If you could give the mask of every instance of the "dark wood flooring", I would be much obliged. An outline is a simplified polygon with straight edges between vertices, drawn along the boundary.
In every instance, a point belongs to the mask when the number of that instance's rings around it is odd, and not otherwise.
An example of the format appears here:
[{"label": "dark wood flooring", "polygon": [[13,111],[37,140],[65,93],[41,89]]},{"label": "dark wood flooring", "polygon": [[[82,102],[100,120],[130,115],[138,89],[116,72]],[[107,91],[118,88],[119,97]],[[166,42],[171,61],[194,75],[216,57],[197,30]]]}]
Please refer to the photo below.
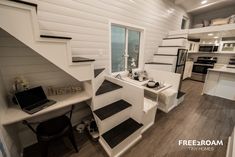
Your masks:
[{"label": "dark wood flooring", "polygon": [[[134,146],[125,153],[122,157],[225,157],[228,136],[230,135],[235,124],[235,102],[211,96],[201,95],[203,83],[187,80],[183,82],[182,89],[186,94],[184,102],[167,114],[157,110],[156,123],[152,127],[143,134],[143,138]],[[49,149],[49,157],[107,157],[106,153],[98,143],[92,141],[84,134],[76,134],[78,143],[80,146],[80,152],[76,154],[68,140],[65,140],[65,144],[61,141],[56,142],[51,145]],[[193,151],[184,146],[178,146],[178,139],[186,139],[204,140],[208,139],[215,140],[223,140],[225,146],[216,146],[213,151]],[[40,157],[37,144],[26,149],[25,157]]]}]

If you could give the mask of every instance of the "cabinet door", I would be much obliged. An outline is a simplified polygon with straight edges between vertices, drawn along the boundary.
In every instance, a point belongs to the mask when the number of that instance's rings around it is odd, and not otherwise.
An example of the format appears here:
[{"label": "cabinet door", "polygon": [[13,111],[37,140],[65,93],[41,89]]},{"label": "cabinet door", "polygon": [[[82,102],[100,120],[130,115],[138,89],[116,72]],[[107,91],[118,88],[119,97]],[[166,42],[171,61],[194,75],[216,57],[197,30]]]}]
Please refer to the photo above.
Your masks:
[{"label": "cabinet door", "polygon": [[184,74],[183,75],[183,79],[186,79],[188,76],[188,69],[189,67],[187,61],[185,64]]},{"label": "cabinet door", "polygon": [[189,77],[193,76],[192,75],[193,63],[191,60],[189,63],[189,67],[188,71],[189,69],[188,76]]},{"label": "cabinet door", "polygon": [[193,63],[192,61],[187,61],[185,64],[185,68],[184,72],[183,79],[185,79],[189,77],[191,77],[192,73]]}]

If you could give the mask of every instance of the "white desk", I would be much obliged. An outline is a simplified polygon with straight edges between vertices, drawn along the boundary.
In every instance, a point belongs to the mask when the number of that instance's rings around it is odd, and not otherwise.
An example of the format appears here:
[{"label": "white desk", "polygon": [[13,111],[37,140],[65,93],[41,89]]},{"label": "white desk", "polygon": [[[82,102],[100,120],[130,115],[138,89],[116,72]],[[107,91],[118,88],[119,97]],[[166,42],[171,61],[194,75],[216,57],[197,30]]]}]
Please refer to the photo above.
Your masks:
[{"label": "white desk", "polygon": [[23,111],[22,111],[20,107],[16,105],[9,107],[6,111],[2,116],[1,120],[2,125],[7,125],[19,122],[23,120],[24,120],[36,117],[53,111],[61,109],[66,107],[71,106],[77,103],[85,101],[91,99],[91,96],[85,92],[81,92],[81,93],[72,94],[64,95],[50,97],[48,98],[57,101],[56,103],[40,111],[33,114],[29,114]]}]

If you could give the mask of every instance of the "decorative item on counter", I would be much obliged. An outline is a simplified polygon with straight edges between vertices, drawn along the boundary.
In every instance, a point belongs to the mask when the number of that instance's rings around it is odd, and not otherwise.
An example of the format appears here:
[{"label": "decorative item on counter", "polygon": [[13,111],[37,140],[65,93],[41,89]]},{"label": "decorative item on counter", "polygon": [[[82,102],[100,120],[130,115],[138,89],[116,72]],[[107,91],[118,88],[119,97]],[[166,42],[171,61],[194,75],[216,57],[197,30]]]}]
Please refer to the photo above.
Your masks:
[{"label": "decorative item on counter", "polygon": [[138,79],[141,83],[144,79],[144,78],[141,74],[138,78]]},{"label": "decorative item on counter", "polygon": [[134,80],[138,80],[139,79],[138,72],[134,72],[133,77]]},{"label": "decorative item on counter", "polygon": [[131,60],[131,67],[134,68],[136,67],[135,59],[133,57]]},{"label": "decorative item on counter", "polygon": [[147,87],[152,88],[154,88],[156,83],[154,82],[156,81],[150,80],[149,80],[147,84]]},{"label": "decorative item on counter", "polygon": [[128,75],[129,78],[132,78],[132,73],[133,73],[132,69],[130,69]]},{"label": "decorative item on counter", "polygon": [[53,86],[47,87],[47,92],[48,96],[59,95],[70,94],[77,93],[82,91],[82,89],[80,85],[69,85],[71,86],[63,87],[51,87]]},{"label": "decorative item on counter", "polygon": [[14,80],[14,83],[12,87],[13,89],[13,93],[20,92],[28,89],[29,87],[29,82],[22,76],[18,77],[17,76]]}]

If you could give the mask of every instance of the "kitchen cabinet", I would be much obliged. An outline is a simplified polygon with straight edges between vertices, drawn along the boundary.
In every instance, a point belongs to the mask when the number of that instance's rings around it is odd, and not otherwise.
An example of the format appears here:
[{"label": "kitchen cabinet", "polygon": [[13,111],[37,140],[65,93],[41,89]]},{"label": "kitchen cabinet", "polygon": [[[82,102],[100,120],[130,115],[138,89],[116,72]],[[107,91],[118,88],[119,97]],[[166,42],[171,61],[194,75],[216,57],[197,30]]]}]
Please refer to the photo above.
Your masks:
[{"label": "kitchen cabinet", "polygon": [[187,46],[188,52],[193,53],[194,53],[198,52],[199,48],[199,43],[198,42],[188,41]]},{"label": "kitchen cabinet", "polygon": [[191,77],[192,73],[193,65],[193,61],[186,61],[185,66],[183,77],[183,79],[185,79]]}]

